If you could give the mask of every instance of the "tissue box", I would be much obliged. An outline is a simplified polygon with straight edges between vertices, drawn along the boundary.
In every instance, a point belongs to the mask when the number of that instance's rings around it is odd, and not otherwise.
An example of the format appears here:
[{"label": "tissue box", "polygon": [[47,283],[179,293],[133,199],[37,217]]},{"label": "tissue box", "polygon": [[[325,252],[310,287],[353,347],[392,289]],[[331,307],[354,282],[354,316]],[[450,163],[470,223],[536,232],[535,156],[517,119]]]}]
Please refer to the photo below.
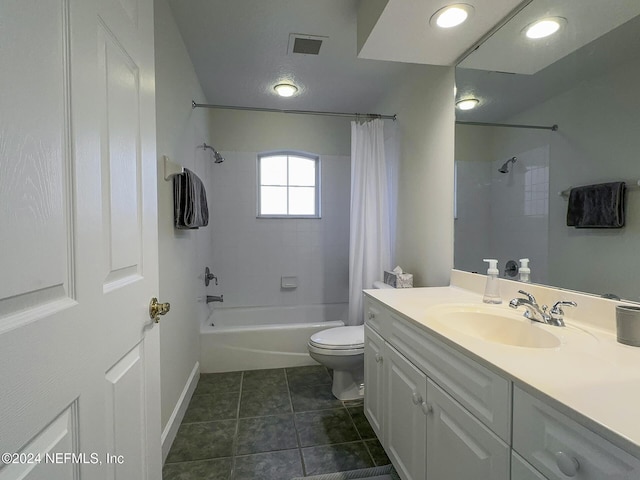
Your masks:
[{"label": "tissue box", "polygon": [[384,271],[384,283],[385,283],[395,288],[413,288],[413,275],[409,273],[398,273],[391,271]]}]

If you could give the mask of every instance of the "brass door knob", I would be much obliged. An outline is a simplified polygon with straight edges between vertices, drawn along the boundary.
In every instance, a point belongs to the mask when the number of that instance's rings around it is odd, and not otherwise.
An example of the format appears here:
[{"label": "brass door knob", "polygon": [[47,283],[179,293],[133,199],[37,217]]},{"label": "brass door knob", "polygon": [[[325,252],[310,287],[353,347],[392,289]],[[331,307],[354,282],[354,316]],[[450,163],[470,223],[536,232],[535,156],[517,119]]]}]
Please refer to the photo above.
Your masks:
[{"label": "brass door knob", "polygon": [[159,303],[157,298],[153,297],[150,302],[149,307],[149,316],[155,323],[159,323],[159,316],[164,315],[170,311],[170,303]]}]

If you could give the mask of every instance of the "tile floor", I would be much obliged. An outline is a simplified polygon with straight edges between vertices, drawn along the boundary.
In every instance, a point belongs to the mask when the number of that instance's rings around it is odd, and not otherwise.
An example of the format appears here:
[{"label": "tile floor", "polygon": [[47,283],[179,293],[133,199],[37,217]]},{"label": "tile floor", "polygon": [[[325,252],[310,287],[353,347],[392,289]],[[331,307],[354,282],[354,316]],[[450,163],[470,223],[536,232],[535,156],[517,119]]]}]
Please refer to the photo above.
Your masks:
[{"label": "tile floor", "polygon": [[364,415],[362,401],[344,402],[337,400],[331,393],[331,376],[323,365],[293,368],[210,374],[202,374],[163,469],[163,480],[287,480],[293,477],[313,475],[385,465],[390,463]]}]

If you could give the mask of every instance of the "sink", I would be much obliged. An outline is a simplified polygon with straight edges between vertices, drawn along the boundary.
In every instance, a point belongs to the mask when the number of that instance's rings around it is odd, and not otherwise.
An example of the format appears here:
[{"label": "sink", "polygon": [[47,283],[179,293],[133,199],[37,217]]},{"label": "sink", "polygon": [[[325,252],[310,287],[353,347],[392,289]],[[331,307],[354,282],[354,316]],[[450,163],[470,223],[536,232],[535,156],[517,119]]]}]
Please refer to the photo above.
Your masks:
[{"label": "sink", "polygon": [[554,348],[561,345],[561,339],[546,329],[562,327],[551,327],[523,318],[521,313],[511,313],[503,307],[496,307],[480,305],[444,305],[432,308],[429,313],[429,318],[435,320],[446,327],[467,335],[491,342],[520,347],[535,348]]}]

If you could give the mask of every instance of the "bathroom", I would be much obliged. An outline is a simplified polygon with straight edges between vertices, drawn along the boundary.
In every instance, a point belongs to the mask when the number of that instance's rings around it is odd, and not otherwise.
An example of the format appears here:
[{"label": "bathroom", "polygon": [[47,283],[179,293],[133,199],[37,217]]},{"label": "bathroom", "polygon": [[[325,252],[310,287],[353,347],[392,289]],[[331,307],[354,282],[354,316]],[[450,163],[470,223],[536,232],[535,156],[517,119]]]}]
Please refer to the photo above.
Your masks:
[{"label": "bathroom", "polygon": [[[269,353],[255,357],[266,367],[286,367],[306,357],[307,365],[316,364],[306,356],[306,330],[294,337],[269,328],[242,332],[244,319],[222,315],[225,309],[265,319],[280,310],[282,318],[301,306],[328,304],[338,308],[348,303],[348,207],[350,140],[349,119],[220,109],[195,109],[193,114],[208,115],[203,139],[212,144],[226,160],[219,165],[209,161],[206,153],[196,148],[203,140],[192,138],[190,146],[207,182],[211,217],[210,227],[189,236],[206,236],[201,262],[190,263],[198,275],[191,274],[189,290],[201,299],[208,295],[224,295],[224,302],[196,305],[201,324],[183,341],[200,347],[184,356],[169,356],[172,389],[163,388],[163,426],[173,412],[168,406],[175,406],[185,386],[184,378],[194,378],[196,366],[201,373],[254,369],[254,352],[270,349],[270,332],[286,345],[273,349],[287,352],[282,364]],[[450,268],[484,273],[482,258],[498,256],[502,270],[507,260],[531,257],[533,282],[596,292],[591,285],[572,285],[550,276],[549,270],[558,267],[560,249],[550,249],[549,215],[566,207],[566,200],[549,195],[579,182],[588,183],[603,174],[565,165],[559,173],[553,155],[564,143],[577,109],[551,109],[549,116],[533,112],[485,120],[521,124],[560,125],[560,131],[457,125],[453,129],[445,126],[455,120],[477,120],[451,108],[446,98],[455,73],[459,99],[465,98],[461,69],[401,64],[388,66],[397,79],[395,89],[371,104],[368,111],[399,116],[397,122],[385,121],[385,133],[390,137],[399,130],[403,164],[398,173],[395,262],[414,273],[415,285],[448,285]],[[323,203],[321,220],[256,219],[255,171],[257,154],[284,149],[321,155],[322,161]],[[522,224],[504,209],[517,209],[526,174],[533,180],[533,166],[541,173],[535,177],[549,200],[525,216]],[[162,349],[177,352],[176,339],[187,334],[180,324],[165,322],[162,326]],[[161,296],[170,299],[177,279],[161,276]],[[456,174],[440,162],[426,160],[447,154],[456,159]],[[202,277],[205,265],[215,273],[217,282],[205,288]],[[281,288],[283,276],[296,276],[297,288]],[[500,185],[511,189],[514,198],[494,198]],[[216,325],[245,334],[244,338],[230,332],[211,337]],[[178,24],[190,25],[187,14],[173,11]],[[505,174],[497,170],[512,156],[518,157]],[[615,169],[611,175],[634,178],[627,162],[627,171]],[[455,220],[452,206],[439,200],[455,196],[457,202]],[[431,107],[426,111],[413,101],[422,97]],[[171,232],[170,212],[163,219],[167,232]],[[159,182],[159,192],[169,195],[171,189]],[[417,209],[416,205],[439,205],[438,209]],[[588,281],[589,276],[573,271],[573,277]],[[628,226],[625,235],[636,235],[634,224]],[[201,91],[195,102],[208,103]],[[339,314],[326,320],[345,320]],[[621,159],[629,154],[625,151],[614,156]],[[345,110],[337,105],[323,110]],[[163,258],[173,256],[169,247]],[[469,207],[484,211],[484,217]],[[186,93],[181,102],[190,102]]]},{"label": "bathroom", "polygon": [[[493,20],[483,19],[478,5],[474,17],[485,22],[446,60],[412,57],[407,45],[415,28],[423,28],[437,8],[430,1],[415,23],[394,24],[399,2],[305,2],[310,10],[288,25],[277,25],[277,10],[255,0],[236,11],[223,2],[154,0],[153,7],[155,90],[158,286],[152,293],[172,307],[155,328],[159,350],[147,349],[158,365],[158,427],[163,461],[167,459],[191,399],[203,394],[208,378],[219,378],[231,385],[228,396],[256,381],[254,374],[226,375],[230,372],[266,369],[263,382],[288,383],[312,392],[315,387],[296,377],[302,371],[324,386],[332,382],[307,354],[307,340],[328,321],[345,321],[349,298],[349,223],[351,143],[350,118],[213,108],[192,107],[192,102],[268,108],[377,113],[397,116],[397,120],[383,120],[390,171],[393,250],[389,268],[399,265],[414,275],[414,286],[445,287],[451,283],[452,270],[485,273],[484,257],[498,258],[501,278],[508,260],[530,258],[532,283],[638,301],[634,263],[639,225],[636,219],[640,198],[633,190],[640,175],[635,162],[638,125],[638,49],[605,46],[607,61],[596,69],[579,70],[580,58],[569,55],[570,65],[560,68],[550,83],[564,77],[553,90],[540,92],[524,75],[513,75],[513,83],[504,83],[504,68],[493,66],[490,73],[455,64],[491,27],[531,2],[512,1],[496,7]],[[280,30],[283,64],[288,67],[288,43],[291,32],[323,37],[325,50],[348,33],[353,52],[370,73],[348,100],[334,92],[340,85],[330,69],[313,86],[303,73],[276,71],[270,79],[254,78],[254,70],[224,75],[224,65],[256,44],[232,35],[236,22],[246,22],[254,32],[262,32],[264,18],[272,19]],[[257,155],[283,151],[320,156],[321,219],[257,219]],[[558,193],[573,186],[620,180],[627,181],[627,224],[621,231],[578,231],[564,226],[567,200]],[[207,186],[209,226],[195,230],[175,230],[172,180],[166,175],[164,155],[174,164],[194,171]],[[385,459],[358,408],[316,395],[352,424],[352,438],[371,458],[370,466],[382,466]],[[51,419],[68,407],[74,416],[77,396],[53,397],[46,418]],[[284,79],[299,85],[298,95],[291,99],[275,99],[273,81]],[[50,421],[34,415],[14,448],[23,445]],[[13,300],[19,290],[7,287],[0,299],[10,318],[23,307]],[[57,256],[45,249],[26,263],[37,274]],[[126,268],[111,276],[105,293],[128,284]],[[637,16],[614,42],[636,42]],[[539,129],[455,124],[457,121],[543,126]],[[455,101],[478,97],[478,109],[465,112],[455,108]],[[253,50],[243,55],[254,66],[265,64],[266,53]],[[499,102],[488,95],[498,91],[514,109],[490,111]],[[190,32],[199,32],[215,45],[199,48]],[[321,89],[322,104],[304,100],[315,89]],[[101,344],[83,337],[87,354]],[[40,233],[40,238],[56,237],[63,228]],[[298,63],[309,70],[314,59],[307,55]],[[39,292],[39,281],[19,288]],[[209,145],[225,159],[216,164]],[[205,267],[214,275],[205,286]],[[98,179],[87,190],[101,191]],[[282,323],[297,325],[283,334]],[[356,23],[364,23],[366,32],[356,31]],[[115,315],[105,308],[101,320]],[[295,407],[295,389],[288,392]],[[55,247],[66,252],[64,241]],[[32,397],[47,397],[38,390]]]}]

